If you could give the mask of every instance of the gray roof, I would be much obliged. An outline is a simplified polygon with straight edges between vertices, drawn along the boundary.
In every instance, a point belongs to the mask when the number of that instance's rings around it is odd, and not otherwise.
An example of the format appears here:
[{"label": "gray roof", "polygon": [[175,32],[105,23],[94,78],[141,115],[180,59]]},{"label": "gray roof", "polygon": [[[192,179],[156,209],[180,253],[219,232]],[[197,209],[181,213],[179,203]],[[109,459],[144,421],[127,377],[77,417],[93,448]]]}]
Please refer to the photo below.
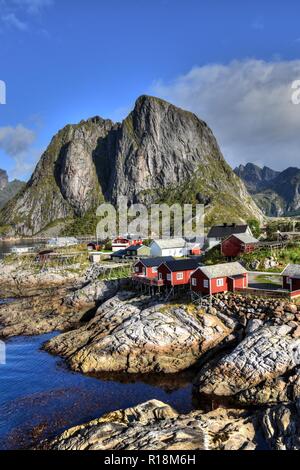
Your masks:
[{"label": "gray roof", "polygon": [[283,276],[296,277],[300,277],[300,265],[298,264],[289,264],[282,273]]},{"label": "gray roof", "polygon": [[247,273],[247,269],[242,266],[239,262],[233,262],[231,263],[227,263],[209,266],[202,266],[199,268],[208,278],[212,279],[220,277],[228,276],[228,277],[240,275],[246,273]]},{"label": "gray roof", "polygon": [[[234,234],[230,236],[233,236],[242,242],[242,243],[247,244],[259,243],[259,242],[256,238],[251,235],[247,233],[242,233],[244,234]],[[228,238],[230,238],[229,236]]]},{"label": "gray roof", "polygon": [[247,225],[228,224],[224,224],[222,225],[218,225],[211,227],[210,231],[208,233],[207,238],[226,238],[233,234],[238,234],[245,233],[249,230],[249,226]]},{"label": "gray roof", "polygon": [[184,248],[186,245],[186,243],[184,239],[182,238],[171,238],[169,239],[160,239],[152,240],[154,241],[151,243],[156,243],[161,249],[176,248]]}]

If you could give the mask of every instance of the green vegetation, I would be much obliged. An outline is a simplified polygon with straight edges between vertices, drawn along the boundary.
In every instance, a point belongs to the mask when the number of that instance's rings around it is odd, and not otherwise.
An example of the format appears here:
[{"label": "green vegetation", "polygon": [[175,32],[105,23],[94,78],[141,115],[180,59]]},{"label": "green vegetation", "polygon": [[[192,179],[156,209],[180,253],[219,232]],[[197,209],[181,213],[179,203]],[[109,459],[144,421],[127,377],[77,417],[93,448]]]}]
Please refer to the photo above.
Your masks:
[{"label": "green vegetation", "polygon": [[254,237],[259,238],[259,237],[261,234],[260,224],[258,220],[254,219],[249,219],[251,220],[247,220],[247,224],[248,224],[252,232]]}]

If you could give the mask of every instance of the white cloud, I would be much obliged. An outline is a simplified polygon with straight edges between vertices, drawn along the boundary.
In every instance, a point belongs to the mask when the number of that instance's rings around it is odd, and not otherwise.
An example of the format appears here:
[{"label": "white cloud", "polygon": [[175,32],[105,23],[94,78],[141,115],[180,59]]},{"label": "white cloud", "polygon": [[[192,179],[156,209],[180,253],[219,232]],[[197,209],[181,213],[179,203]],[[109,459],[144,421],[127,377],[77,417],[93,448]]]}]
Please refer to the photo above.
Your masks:
[{"label": "white cloud", "polygon": [[265,164],[278,169],[299,165],[300,133],[300,106],[293,105],[291,99],[293,91],[291,87],[294,80],[300,79],[300,60],[271,62],[250,59],[242,61],[234,61],[226,65],[214,64],[194,68],[185,75],[179,77],[171,83],[158,82],[153,87],[154,93],[184,108],[191,110],[210,125],[220,144],[225,157],[232,166],[250,161],[260,164]]},{"label": "white cloud", "polygon": [[11,27],[18,29],[20,31],[27,31],[28,27],[28,25],[24,22],[19,19],[14,13],[9,13],[7,14],[2,16],[2,22],[8,26]]},{"label": "white cloud", "polygon": [[[41,18],[37,17],[45,8],[54,5],[54,0],[0,0],[0,7],[1,13],[0,22],[5,26],[10,28],[14,28],[19,31],[26,32],[30,30],[30,23],[34,20],[32,19],[35,15],[35,22]],[[43,29],[41,30],[44,32],[47,30]]]},{"label": "white cloud", "polygon": [[14,127],[0,127],[0,148],[6,155],[14,160],[15,166],[12,172],[12,177],[22,177],[29,174],[32,170],[40,154],[40,153],[31,147],[36,138],[35,132],[21,125]]},{"label": "white cloud", "polygon": [[15,5],[24,8],[28,13],[33,14],[39,13],[41,10],[49,6],[52,6],[54,2],[53,0],[9,0]]}]

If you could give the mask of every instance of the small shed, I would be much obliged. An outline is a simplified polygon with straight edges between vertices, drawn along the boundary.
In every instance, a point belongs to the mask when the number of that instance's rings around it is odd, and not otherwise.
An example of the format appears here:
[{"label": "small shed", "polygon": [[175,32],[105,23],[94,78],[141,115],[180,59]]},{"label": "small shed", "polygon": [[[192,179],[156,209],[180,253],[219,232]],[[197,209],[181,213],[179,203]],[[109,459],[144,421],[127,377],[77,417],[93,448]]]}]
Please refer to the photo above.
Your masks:
[{"label": "small shed", "polygon": [[283,279],[283,288],[288,290],[292,292],[299,290],[300,290],[300,265],[298,264],[289,264],[282,273]]},{"label": "small shed", "polygon": [[191,276],[191,289],[195,292],[200,293],[203,295],[209,295],[231,291],[233,292],[235,289],[248,287],[248,272],[240,263],[236,262],[227,263],[209,266],[202,266],[197,268]]},{"label": "small shed", "polygon": [[235,257],[239,256],[244,253],[249,253],[253,252],[258,247],[259,241],[251,235],[247,233],[240,234],[235,234],[231,235],[221,243],[221,252],[224,256],[229,257]]},{"label": "small shed", "polygon": [[145,256],[149,256],[150,254],[150,247],[143,245],[132,245],[125,250],[126,252],[126,257],[133,258],[135,258]]}]

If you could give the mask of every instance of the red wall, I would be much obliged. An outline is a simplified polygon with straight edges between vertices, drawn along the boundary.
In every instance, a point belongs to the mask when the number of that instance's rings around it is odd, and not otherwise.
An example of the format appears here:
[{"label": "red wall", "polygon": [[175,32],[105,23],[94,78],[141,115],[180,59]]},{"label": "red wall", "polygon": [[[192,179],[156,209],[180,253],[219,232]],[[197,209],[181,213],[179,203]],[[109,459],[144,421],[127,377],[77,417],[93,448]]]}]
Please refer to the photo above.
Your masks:
[{"label": "red wall", "polygon": [[288,276],[284,276],[283,279],[283,288],[291,291],[300,290],[300,279],[296,279],[292,278],[292,287],[288,281],[289,277]]},{"label": "red wall", "polygon": [[[225,277],[219,279],[223,279],[223,286],[217,286],[217,279],[212,279],[210,280],[198,269],[191,277],[197,279],[197,286],[192,286],[191,284],[191,289],[197,292],[201,292],[205,295],[210,293],[213,294],[220,293],[231,290],[232,283],[229,278]],[[239,279],[235,279],[234,282],[235,288],[242,288],[248,286],[248,275],[249,274],[245,273],[243,282],[243,278]],[[208,288],[204,288],[203,283],[204,279],[209,281],[211,286],[211,293]]]},{"label": "red wall", "polygon": [[[157,277],[158,276],[157,272],[155,273],[152,272],[152,267],[145,267],[139,260],[134,266],[134,274],[137,275],[143,275],[143,271],[145,268],[146,272],[146,276],[148,279],[152,279]],[[139,271],[137,272],[136,273],[135,268],[139,268]]]},{"label": "red wall", "polygon": [[247,253],[253,252],[255,249],[256,244],[249,244],[243,245],[243,243],[234,236],[232,236],[226,240],[223,241],[221,247],[222,253],[224,256],[233,257],[239,256],[242,252]]},{"label": "red wall", "polygon": [[[185,271],[179,271],[183,273],[183,279],[179,280],[178,281],[176,277],[178,273],[176,272],[170,272],[170,270],[163,263],[158,269],[158,273],[161,273],[165,284],[170,285],[185,285],[189,283],[190,281],[190,277],[193,272],[193,270]],[[167,276],[168,274],[172,274],[171,275],[171,281],[167,280]]]}]

